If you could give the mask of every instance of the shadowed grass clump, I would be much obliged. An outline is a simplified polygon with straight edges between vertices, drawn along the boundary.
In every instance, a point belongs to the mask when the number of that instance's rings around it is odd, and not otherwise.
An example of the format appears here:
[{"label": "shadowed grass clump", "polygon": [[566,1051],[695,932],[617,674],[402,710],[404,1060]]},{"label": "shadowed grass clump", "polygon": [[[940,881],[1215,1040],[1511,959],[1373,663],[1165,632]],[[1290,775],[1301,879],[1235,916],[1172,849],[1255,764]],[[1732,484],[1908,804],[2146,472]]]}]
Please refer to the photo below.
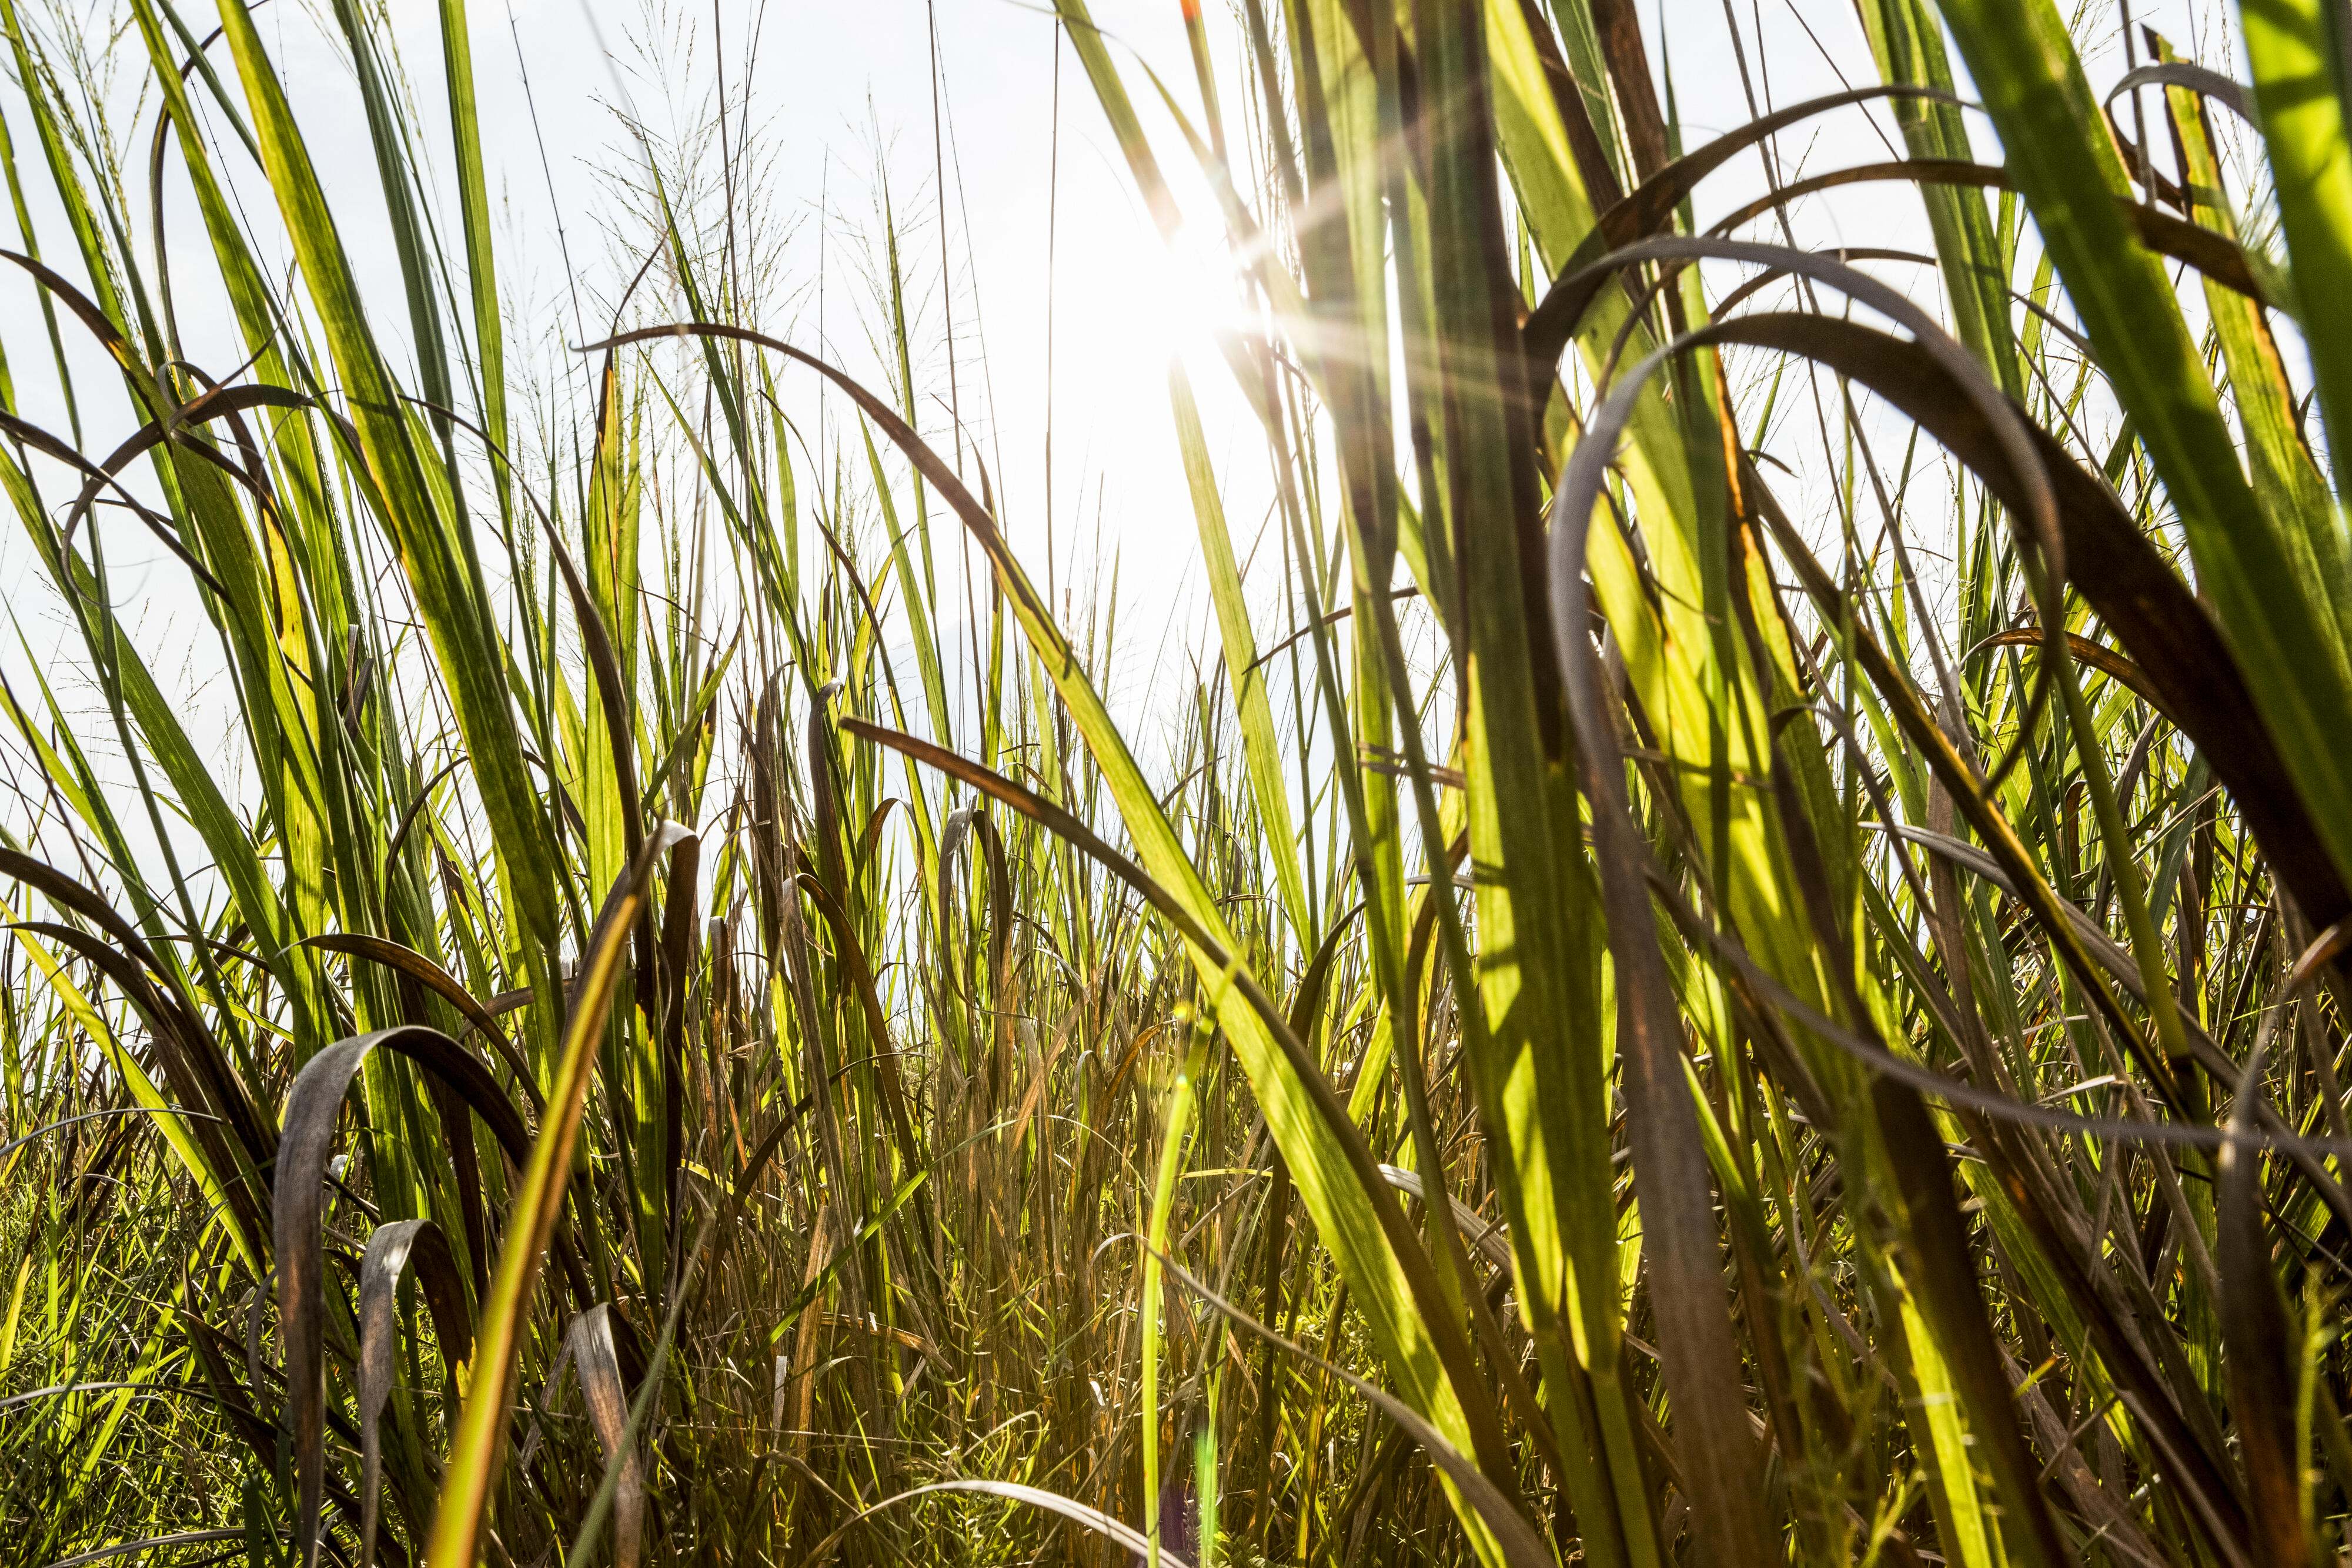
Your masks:
[{"label": "shadowed grass clump", "polygon": [[[2346,1029],[2352,893],[2352,553],[2332,423],[2351,414],[2352,211],[2343,14],[2315,0],[2269,0],[2227,17],[2250,87],[2139,32],[2103,99],[2050,0],[1859,0],[1856,51],[1879,81],[1785,105],[1751,77],[1675,84],[1751,114],[1721,138],[1688,136],[1625,0],[1250,0],[1181,7],[1195,78],[1151,77],[1073,0],[1054,20],[1163,237],[1222,229],[1236,308],[1215,343],[1258,448],[1216,460],[1181,360],[1168,392],[1215,627],[1147,757],[1108,703],[1116,596],[1040,589],[955,402],[980,384],[887,195],[864,265],[879,375],[853,377],[795,328],[750,141],[652,138],[605,214],[635,280],[553,371],[508,340],[464,0],[440,0],[438,63],[412,78],[375,10],[332,6],[378,174],[321,171],[253,11],[134,0],[98,22],[0,0],[20,273],[42,306],[0,323],[0,484],[29,549],[0,810],[0,1554],[20,1563],[1088,1562],[2303,1567],[2349,1548]],[[211,680],[192,704],[142,619],[132,569],[183,591]],[[1852,185],[1926,249],[1827,246],[1830,193]],[[1270,548],[1238,549],[1223,508],[1235,476],[1271,497]],[[233,355],[199,366],[180,337],[198,301]],[[207,242],[161,244],[166,196]]]}]

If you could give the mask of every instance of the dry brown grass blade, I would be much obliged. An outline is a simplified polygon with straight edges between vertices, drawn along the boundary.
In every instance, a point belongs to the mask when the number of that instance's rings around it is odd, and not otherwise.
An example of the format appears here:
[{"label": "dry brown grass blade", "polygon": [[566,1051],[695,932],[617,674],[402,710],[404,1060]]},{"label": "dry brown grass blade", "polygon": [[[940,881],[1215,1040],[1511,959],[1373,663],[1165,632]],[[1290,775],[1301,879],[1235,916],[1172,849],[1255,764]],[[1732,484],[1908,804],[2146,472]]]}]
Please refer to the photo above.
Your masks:
[{"label": "dry brown grass blade", "polygon": [[274,1242],[288,1404],[287,1421],[293,1445],[297,1486],[296,1549],[301,1568],[316,1568],[325,1476],[325,1427],[323,1180],[343,1096],[364,1057],[381,1037],[344,1040],[320,1051],[298,1076],[288,1098],[273,1197]]},{"label": "dry brown grass blade", "polygon": [[90,485],[112,487],[121,507],[138,518],[160,542],[215,594],[226,599],[227,589],[184,547],[170,519],[142,502],[135,493],[69,444],[27,421],[9,413],[0,412],[0,431],[26,446],[54,458],[84,476]]},{"label": "dry brown grass blade", "polygon": [[32,277],[41,288],[61,300],[118,364],[150,418],[163,418],[169,410],[157,387],[141,363],[125,333],[87,294],[41,260],[13,251],[0,249],[0,259],[15,264]]},{"label": "dry brown grass blade", "polygon": [[258,1119],[219,1053],[217,1042],[138,964],[92,934],[57,922],[21,922],[11,928],[32,933],[78,955],[121,989],[149,1029],[151,1045],[173,1097],[184,1105],[215,1108],[187,1121],[188,1134],[223,1186],[226,1215],[240,1234],[247,1256],[260,1259],[265,1228],[262,1197],[274,1177],[259,1141]]},{"label": "dry brown grass blade", "polygon": [[[2100,671],[2139,696],[2169,722],[2179,725],[2163,691],[2131,661],[2116,652],[2080,633],[2068,632],[2067,639],[2070,655],[2078,663]],[[1981,641],[1969,653],[1990,647],[2042,647],[2047,639],[2038,628],[2022,628],[1996,633]]]},{"label": "dry brown grass blade", "polygon": [[700,931],[698,894],[700,863],[700,841],[691,836],[679,841],[674,849],[667,879],[660,946],[667,1030],[674,1051],[682,1049],[681,1032],[691,994],[693,971]]},{"label": "dry brown grass blade", "polygon": [[[1855,165],[1792,182],[1733,211],[1709,227],[1711,234],[1727,234],[1757,218],[1811,194],[1856,184],[1885,181],[2009,191],[2014,188],[2008,172],[2000,167],[1964,161],[1917,158]],[[2147,204],[2120,199],[2118,203],[2144,244],[2155,253],[2183,262],[2200,276],[2259,303],[2275,305],[2242,248],[2228,237]]]},{"label": "dry brown grass blade", "polygon": [[[628,1406],[608,1303],[601,1303],[576,1317],[567,1333],[567,1360],[576,1374],[591,1419],[609,1463],[620,1467],[614,1509],[614,1558],[615,1568],[636,1568],[641,1560],[646,1490],[642,1460],[635,1445],[625,1442]],[[551,1388],[549,1402],[551,1406],[556,1393]]]},{"label": "dry brown grass blade", "polygon": [[1580,319],[1609,285],[1610,278],[1588,271],[1607,252],[1664,231],[1682,204],[1706,177],[1746,151],[1804,120],[1842,108],[1890,99],[1953,103],[1964,101],[1936,89],[1897,84],[1853,89],[1802,101],[1752,120],[1645,175],[1640,186],[1599,215],[1591,233],[1561,267],[1522,328],[1523,350],[1530,363],[1541,369],[1553,365],[1566,349]]},{"label": "dry brown grass blade", "polygon": [[240,1080],[223,1057],[217,1041],[173,987],[157,979],[173,974],[134,927],[100,896],[62,872],[16,850],[0,848],[0,873],[27,883],[56,904],[95,925],[112,944],[93,942],[87,932],[48,924],[38,928],[58,941],[68,941],[107,973],[186,1052],[188,1068],[204,1083],[203,1100],[226,1120],[248,1164],[259,1165],[276,1141]]},{"label": "dry brown grass blade", "polygon": [[2115,99],[2145,86],[2157,85],[2185,88],[2224,105],[2251,125],[2257,123],[2248,89],[2222,73],[2186,61],[2158,61],[2126,71],[2108,91],[2105,101],[2111,105]]},{"label": "dry brown grass blade", "polygon": [[2288,977],[2287,990],[2290,995],[2297,993],[2315,977],[2323,967],[2332,963],[2352,945],[2352,920],[2339,920],[2317,935],[2298,956]]},{"label": "dry brown grass blade", "polygon": [[[2249,1143],[2233,1142],[2223,1149],[2216,1191],[2216,1257],[2221,1282],[2220,1307],[2231,1406],[2248,1490],[2254,1562],[2262,1568],[2305,1568],[2315,1560],[2305,1518],[2294,1430],[2295,1382],[2289,1360],[2290,1347],[2298,1344],[2280,1299],[2262,1188],[2262,1152]],[[2240,1081],[2229,1122],[2232,1133],[2251,1134],[2262,1092],[2263,1041],[2257,1041]]]},{"label": "dry brown grass blade", "polygon": [[463,1288],[446,1237],[430,1219],[407,1219],[381,1225],[372,1235],[360,1268],[360,1360],[358,1373],[358,1410],[362,1448],[360,1568],[373,1568],[379,1526],[382,1411],[392,1389],[394,1368],[396,1293],[402,1276],[413,1264],[432,1317],[445,1365],[454,1373],[470,1357],[471,1332]]},{"label": "dry brown grass blade", "polygon": [[973,812],[971,830],[982,842],[990,879],[990,973],[992,988],[992,1035],[999,1053],[1008,1051],[1013,1021],[1008,1005],[1012,978],[1012,942],[1014,916],[1014,894],[1003,838],[994,821],[984,811]]},{"label": "dry brown grass blade", "polygon": [[[2054,491],[2074,586],[2093,607],[2231,791],[2274,870],[2315,926],[2352,915],[2352,904],[2259,716],[2241,670],[2210,616],[2098,479],[2081,469],[2047,434],[2033,433],[2042,469]],[[1996,453],[1991,432],[1936,359],[1915,345],[1858,322],[1821,316],[1769,316],[1725,323],[1728,339],[1815,358],[1881,396],[1978,474],[2006,505],[2021,499]],[[1759,476],[1744,483],[1761,497],[1769,497]]]},{"label": "dry brown grass blade", "polygon": [[659,1029],[664,1060],[664,1214],[674,1243],[679,1220],[686,1140],[684,1125],[689,1022],[694,989],[695,963],[700,929],[699,906],[700,840],[697,835],[681,839],[672,851],[658,946]]},{"label": "dry brown grass blade", "polygon": [[[315,406],[311,399],[283,388],[257,384],[211,388],[133,433],[102,461],[93,465],[76,462],[88,474],[82,490],[68,510],[61,531],[69,541],[104,488],[121,488],[119,477],[138,457],[174,438],[179,431],[202,425],[215,418],[236,421],[242,434],[240,415],[245,410],[262,407],[305,410]],[[260,478],[200,444],[181,444],[183,449],[215,465],[274,511],[274,501]],[[210,574],[182,551],[182,558],[210,582]]]},{"label": "dry brown grass blade", "polygon": [[277,1161],[272,1215],[281,1333],[297,1482],[296,1547],[304,1568],[317,1563],[324,1479],[325,1373],[323,1351],[325,1240],[323,1236],[324,1177],[343,1098],[365,1057],[378,1046],[400,1051],[450,1083],[505,1141],[510,1133],[509,1154],[528,1156],[520,1117],[501,1098],[479,1064],[438,1030],[410,1024],[344,1040],[320,1051],[304,1067],[289,1090]]},{"label": "dry brown grass blade", "polygon": [[[482,1003],[454,977],[426,955],[388,939],[358,933],[329,933],[306,938],[299,945],[380,963],[423,984],[451,1005],[500,1057],[536,1111],[541,1109],[538,1084],[495,1019],[500,1008]],[[527,992],[507,994],[507,1011],[529,997]]]}]

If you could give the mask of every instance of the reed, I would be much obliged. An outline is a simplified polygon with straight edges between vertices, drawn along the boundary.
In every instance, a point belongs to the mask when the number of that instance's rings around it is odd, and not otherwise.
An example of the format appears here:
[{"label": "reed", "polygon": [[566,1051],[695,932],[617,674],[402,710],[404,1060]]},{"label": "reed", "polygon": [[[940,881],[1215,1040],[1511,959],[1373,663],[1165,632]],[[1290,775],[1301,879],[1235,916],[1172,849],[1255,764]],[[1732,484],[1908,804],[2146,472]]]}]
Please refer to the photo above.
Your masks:
[{"label": "reed", "polygon": [[[0,1555],[26,1563],[994,1563],[2297,1566],[2347,1550],[2346,961],[2352,894],[2352,555],[2331,422],[2352,400],[2352,186],[2342,14],[2317,0],[2262,0],[2231,14],[2251,87],[2136,34],[2124,86],[2103,102],[2051,0],[1857,0],[1878,82],[1776,106],[1754,79],[1661,82],[1627,0],[1186,0],[1192,80],[1147,75],[1077,0],[1055,0],[1066,46],[1163,237],[1187,243],[1172,169],[1214,201],[1238,307],[1216,345],[1263,444],[1216,459],[1181,361],[1168,392],[1213,617],[1165,747],[1144,747],[1106,702],[1116,597],[1040,588],[979,452],[940,417],[919,293],[942,282],[886,203],[863,267],[885,375],[862,384],[778,316],[740,137],[684,168],[648,149],[606,220],[646,266],[602,338],[551,371],[509,340],[464,0],[439,0],[439,60],[401,62],[378,9],[335,4],[379,180],[334,191],[389,233],[400,287],[368,285],[253,10],[126,0],[110,23],[0,0],[14,77],[0,151],[40,312],[0,323],[0,480],[62,637],[3,691],[11,800],[0,812]],[[140,628],[120,562],[162,551],[201,610],[232,769]],[[1857,183],[1924,215],[1933,254],[1816,247],[1819,198]],[[196,298],[225,300],[244,362],[191,364],[179,324]],[[1804,165],[1786,149],[1873,116],[1902,154]],[[1272,549],[1244,549],[1222,501],[1239,464],[1275,497]],[[1705,95],[1753,111],[1723,137],[1686,135],[1675,104]],[[1702,228],[1696,202],[1760,159],[1763,195]],[[202,215],[205,248],[158,245],[164,194]],[[63,429],[22,416],[16,384],[55,387]],[[803,431],[791,388],[822,384],[835,418]]]}]

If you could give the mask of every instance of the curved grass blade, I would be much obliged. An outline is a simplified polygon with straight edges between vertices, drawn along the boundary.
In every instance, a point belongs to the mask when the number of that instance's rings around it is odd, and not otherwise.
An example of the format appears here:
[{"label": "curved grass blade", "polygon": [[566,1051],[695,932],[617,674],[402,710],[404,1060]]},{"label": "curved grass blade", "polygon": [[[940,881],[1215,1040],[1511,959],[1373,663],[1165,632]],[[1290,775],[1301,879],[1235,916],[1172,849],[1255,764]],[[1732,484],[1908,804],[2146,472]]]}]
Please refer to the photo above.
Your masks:
[{"label": "curved grass blade", "polygon": [[[1943,0],[1940,7],[2005,146],[2022,152],[2011,167],[2100,366],[2179,517],[2204,593],[2243,669],[2255,705],[2339,876],[2352,876],[2352,817],[2323,805],[2352,796],[2352,761],[2339,742],[2352,728],[2352,662],[2344,622],[2341,523],[2331,518],[2321,534],[2266,509],[2248,481],[2202,355],[2158,259],[2129,228],[2116,201],[2128,190],[2127,177],[2053,0]],[[2316,0],[2246,6],[2247,41],[2299,293],[2321,311],[2307,321],[2323,408],[2352,406],[2340,313],[2352,308],[2352,170],[2344,158],[2343,109],[2335,91],[2315,89],[2336,70]],[[2302,566],[2316,553],[2332,566],[2315,575]]]},{"label": "curved grass blade", "polygon": [[272,1207],[273,1239],[297,1485],[297,1537],[304,1568],[316,1564],[324,1482],[326,1398],[323,1345],[324,1291],[324,1176],[343,1099],[367,1054],[381,1047],[406,1055],[449,1084],[491,1128],[520,1165],[529,1157],[520,1119],[478,1063],[436,1030],[406,1024],[336,1042],[312,1057],[289,1088],[276,1166]]},{"label": "curved grass blade", "polygon": [[[864,1508],[816,1544],[806,1560],[809,1568],[823,1568],[843,1539],[853,1528],[884,1511],[918,1498],[942,1493],[969,1493],[994,1497],[1044,1510],[1085,1526],[1140,1558],[1150,1549],[1150,1542],[1142,1533],[1098,1510],[1058,1493],[1018,1483],[986,1479],[954,1479],[913,1488]],[[1189,1568],[1184,1559],[1163,1550],[1159,1556],[1160,1568]]]},{"label": "curved grass blade", "polygon": [[464,1291],[452,1251],[438,1227],[427,1219],[408,1219],[380,1226],[371,1237],[360,1268],[360,1350],[358,1410],[362,1446],[360,1568],[373,1568],[378,1531],[382,1411],[391,1393],[394,1375],[396,1292],[403,1274],[414,1265],[432,1317],[445,1364],[454,1372],[470,1358],[471,1334]]},{"label": "curved grass blade", "polygon": [[[2097,478],[2081,469],[2047,434],[2032,433],[2042,471],[2052,486],[2074,585],[2089,601],[2228,787],[2278,875],[2315,925],[2352,915],[2352,902],[2261,713],[2240,660],[2203,606]],[[1717,340],[1771,347],[1817,360],[1871,390],[1917,423],[1979,475],[2006,505],[2022,502],[1989,429],[1933,354],[1864,324],[1825,316],[1745,317],[1708,329]]]},{"label": "curved grass blade", "polygon": [[1174,1260],[1163,1258],[1161,1262],[1171,1275],[1223,1316],[1271,1345],[1340,1381],[1370,1402],[1407,1432],[1430,1458],[1458,1486],[1501,1545],[1504,1562],[1512,1568],[1552,1568],[1557,1560],[1549,1544],[1505,1494],[1423,1417],[1393,1396],[1277,1333],[1224,1298]]}]

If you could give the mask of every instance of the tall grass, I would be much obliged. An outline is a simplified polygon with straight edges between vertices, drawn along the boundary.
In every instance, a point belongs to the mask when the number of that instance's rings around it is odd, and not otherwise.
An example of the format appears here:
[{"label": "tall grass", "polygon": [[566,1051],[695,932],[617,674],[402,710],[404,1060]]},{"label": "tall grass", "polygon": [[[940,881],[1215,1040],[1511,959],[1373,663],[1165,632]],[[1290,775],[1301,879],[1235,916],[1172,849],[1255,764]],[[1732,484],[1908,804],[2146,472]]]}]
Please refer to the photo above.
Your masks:
[{"label": "tall grass", "polygon": [[[684,173],[649,150],[625,206],[646,270],[580,372],[530,375],[504,311],[464,0],[441,0],[438,66],[412,78],[374,9],[335,5],[379,179],[322,174],[253,12],[137,0],[105,35],[0,0],[16,88],[1,151],[42,316],[8,320],[0,477],[65,636],[9,688],[0,990],[0,1519],[12,1562],[966,1562],[2305,1565],[2347,1549],[2345,965],[2352,857],[2352,562],[2331,423],[2352,395],[2352,167],[2337,7],[2266,0],[2238,16],[2251,88],[2135,34],[2124,90],[2102,103],[2052,0],[1859,0],[1878,85],[1776,107],[1756,79],[1660,82],[1625,0],[1255,0],[1181,17],[1195,79],[1148,76],[1075,0],[1056,18],[1149,213],[1178,242],[1181,187],[1214,199],[1244,312],[1218,344],[1264,446],[1217,459],[1181,361],[1169,396],[1215,624],[1165,755],[1124,734],[1104,695],[1118,625],[1030,576],[980,453],[939,417],[901,211],[872,237],[882,378],[862,385],[764,308],[737,246],[739,151]],[[216,641],[227,774],[127,601],[123,554],[167,551]],[[1933,253],[1808,247],[1811,197],[1852,183],[1924,217]],[[1903,155],[1811,167],[1791,141],[1869,115]],[[1223,508],[1237,464],[1270,483],[1276,549],[1246,554]],[[244,362],[190,364],[179,313],[225,299]],[[1701,229],[1696,197],[1760,161],[1763,197]],[[364,204],[391,237],[396,291],[336,225]],[[1675,107],[1702,92],[1753,115],[1720,139],[1687,133]],[[208,249],[158,246],[163,193],[200,213]],[[108,71],[143,80],[135,126],[106,122]],[[13,389],[54,382],[65,428],[30,423]],[[814,377],[836,417],[812,433],[787,413]],[[37,256],[27,188],[72,241]]]}]

